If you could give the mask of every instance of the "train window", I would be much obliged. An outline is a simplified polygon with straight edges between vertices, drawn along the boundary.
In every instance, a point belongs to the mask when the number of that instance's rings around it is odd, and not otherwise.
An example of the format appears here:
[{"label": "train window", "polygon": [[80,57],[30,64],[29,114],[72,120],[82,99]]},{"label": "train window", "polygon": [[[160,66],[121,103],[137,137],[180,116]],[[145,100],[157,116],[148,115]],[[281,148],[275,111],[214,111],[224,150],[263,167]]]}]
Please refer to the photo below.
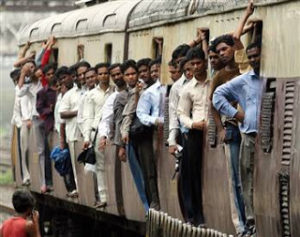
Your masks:
[{"label": "train window", "polygon": [[157,58],[162,55],[163,47],[163,37],[156,37],[154,38],[153,39],[153,58]]},{"label": "train window", "polygon": [[111,64],[112,60],[112,44],[106,44],[105,47],[105,60],[106,62]]},{"label": "train window", "polygon": [[77,47],[77,61],[79,61],[84,58],[84,45],[83,44],[79,44]]}]

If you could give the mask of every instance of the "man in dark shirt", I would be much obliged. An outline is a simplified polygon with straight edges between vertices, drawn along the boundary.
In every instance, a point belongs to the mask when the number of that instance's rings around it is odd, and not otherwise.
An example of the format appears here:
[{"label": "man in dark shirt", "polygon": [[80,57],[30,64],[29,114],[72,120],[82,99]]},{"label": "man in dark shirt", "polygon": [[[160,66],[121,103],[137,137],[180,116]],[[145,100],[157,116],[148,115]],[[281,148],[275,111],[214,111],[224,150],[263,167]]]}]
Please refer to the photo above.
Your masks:
[{"label": "man in dark shirt", "polygon": [[[45,160],[44,164],[41,164],[41,170],[43,167],[45,171],[44,173],[42,169],[40,174],[45,175],[46,183],[52,185],[52,175],[50,155],[50,150],[52,146],[51,141],[52,134],[54,126],[54,109],[56,101],[56,90],[57,78],[53,77],[49,79],[48,84],[44,87],[37,93],[37,97],[36,108],[42,121],[39,127],[40,133],[44,139],[44,144]],[[48,188],[44,191],[49,191],[49,186]]]},{"label": "man in dark shirt", "polygon": [[[239,170],[239,156],[241,137],[237,120],[233,118],[223,116],[222,118],[213,106],[210,107],[215,120],[220,141],[221,142],[225,141],[225,155],[229,164],[230,185],[229,189],[231,193],[231,206],[232,220],[238,234],[242,234],[245,230],[245,211],[244,202],[241,189],[241,182]],[[234,57],[235,47],[234,49],[235,43],[231,35],[223,35],[218,37],[213,41],[212,45],[215,49],[215,50],[219,55],[224,67],[215,74],[211,86],[210,100],[212,101],[214,91],[221,85],[240,75],[238,66],[235,62]],[[237,104],[233,103],[236,108]]]}]

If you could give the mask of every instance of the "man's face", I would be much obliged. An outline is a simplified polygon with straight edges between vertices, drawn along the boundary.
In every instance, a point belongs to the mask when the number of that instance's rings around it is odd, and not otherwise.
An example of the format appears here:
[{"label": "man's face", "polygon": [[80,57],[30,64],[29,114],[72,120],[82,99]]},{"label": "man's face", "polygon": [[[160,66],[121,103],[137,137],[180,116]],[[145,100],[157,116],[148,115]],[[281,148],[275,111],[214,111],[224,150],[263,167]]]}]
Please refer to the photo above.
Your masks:
[{"label": "man's face", "polygon": [[234,48],[231,46],[230,46],[223,42],[221,42],[216,46],[216,50],[217,52],[220,56],[220,58],[223,64],[225,64],[225,65],[231,62],[234,58]]},{"label": "man's face", "polygon": [[88,68],[86,66],[82,66],[78,68],[77,69],[77,82],[82,85],[86,84],[85,83],[85,72],[86,72]]},{"label": "man's face", "polygon": [[85,73],[85,78],[86,84],[89,90],[93,88],[95,86],[95,82],[97,77],[97,75],[95,71],[89,71]]},{"label": "man's face", "polygon": [[206,73],[206,64],[205,60],[196,58],[193,59],[189,61],[189,62],[192,67],[193,73],[196,78],[200,77],[205,71]]},{"label": "man's face", "polygon": [[150,71],[148,66],[144,65],[143,65],[139,67],[138,70],[139,78],[142,79],[146,84],[149,80],[150,78]]},{"label": "man's face", "polygon": [[48,83],[53,77],[54,75],[54,69],[52,68],[45,73],[45,78]]},{"label": "man's face", "polygon": [[22,66],[27,68],[26,72],[26,76],[32,76],[36,67],[32,62],[28,62],[26,63]]},{"label": "man's face", "polygon": [[73,81],[71,76],[67,74],[61,74],[59,78],[59,80],[61,83],[61,85],[63,85],[67,88],[69,89],[73,87]]},{"label": "man's face", "polygon": [[39,81],[41,81],[43,76],[43,73],[41,69],[40,69],[36,70],[36,72],[34,73],[34,77]]},{"label": "man's face", "polygon": [[131,88],[135,87],[138,80],[138,77],[137,72],[134,68],[130,67],[129,68],[125,70],[124,75],[124,79],[129,87],[131,87]]},{"label": "man's face", "polygon": [[175,82],[176,81],[180,78],[182,74],[179,69],[179,67],[175,68],[174,66],[169,66],[169,71],[171,79]]},{"label": "man's face", "polygon": [[106,67],[100,67],[102,68],[98,68],[97,71],[97,79],[99,82],[104,84],[107,85],[109,84],[109,75],[108,68]]},{"label": "man's face", "polygon": [[120,67],[116,67],[114,68],[110,71],[110,75],[113,81],[116,85],[117,87],[121,87],[125,85],[126,84],[123,78],[123,73],[122,75],[121,69]]},{"label": "man's face", "polygon": [[256,48],[249,48],[251,49],[247,50],[247,54],[249,62],[249,63],[256,73],[259,74],[260,64],[260,58],[261,50],[259,48],[255,47]]},{"label": "man's face", "polygon": [[208,55],[210,62],[211,68],[212,68],[217,71],[223,68],[224,66],[224,65],[221,60],[219,54],[216,53],[212,51],[209,51],[209,55]]},{"label": "man's face", "polygon": [[193,68],[190,62],[189,62],[185,63],[185,64],[183,68],[184,73],[186,78],[190,80],[191,79],[193,78]]},{"label": "man's face", "polygon": [[158,78],[159,80],[160,74],[160,66],[159,64],[155,64],[151,66],[150,71],[150,75],[152,79],[156,81]]}]

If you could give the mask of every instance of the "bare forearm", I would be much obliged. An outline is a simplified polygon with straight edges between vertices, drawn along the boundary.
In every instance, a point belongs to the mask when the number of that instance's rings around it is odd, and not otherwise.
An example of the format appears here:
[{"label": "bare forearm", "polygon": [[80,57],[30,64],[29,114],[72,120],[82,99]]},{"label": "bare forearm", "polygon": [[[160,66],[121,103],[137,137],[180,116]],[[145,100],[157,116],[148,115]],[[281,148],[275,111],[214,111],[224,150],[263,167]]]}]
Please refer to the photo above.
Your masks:
[{"label": "bare forearm", "polygon": [[62,119],[69,119],[77,116],[77,111],[67,111],[65,112],[61,112],[60,115]]}]

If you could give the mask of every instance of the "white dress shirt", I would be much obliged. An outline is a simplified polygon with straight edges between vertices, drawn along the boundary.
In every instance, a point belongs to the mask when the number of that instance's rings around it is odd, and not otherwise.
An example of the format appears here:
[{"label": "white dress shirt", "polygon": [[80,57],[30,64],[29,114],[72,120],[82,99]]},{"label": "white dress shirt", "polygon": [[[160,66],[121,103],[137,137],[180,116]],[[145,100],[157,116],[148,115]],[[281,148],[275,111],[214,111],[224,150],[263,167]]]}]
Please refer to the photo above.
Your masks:
[{"label": "white dress shirt", "polygon": [[[78,111],[79,102],[81,95],[81,90],[77,87],[73,87],[73,88],[66,92],[62,98],[61,102],[59,106],[59,113],[65,112]],[[72,117],[74,118],[64,119],[66,125],[65,130],[66,128],[66,136],[67,142],[77,141],[80,137],[80,133],[79,129],[77,125],[77,116]]]},{"label": "white dress shirt", "polygon": [[104,104],[108,97],[112,94],[114,90],[114,86],[109,86],[107,90],[105,91],[100,88],[100,85],[97,85],[95,88],[88,92],[86,99],[84,102],[84,107],[85,109],[83,115],[84,124],[83,125],[83,133],[84,141],[91,141],[91,134],[92,130],[96,130],[100,122],[102,115],[102,108]]},{"label": "white dress shirt", "polygon": [[18,84],[15,88],[15,98],[13,111],[13,115],[11,120],[11,124],[14,125],[16,125],[19,129],[22,125],[21,112],[21,99],[18,95],[17,97],[18,88]]},{"label": "white dress shirt", "polygon": [[172,145],[176,145],[176,138],[178,134],[178,131],[180,127],[179,120],[177,113],[177,110],[179,99],[182,93],[184,86],[185,86],[191,81],[187,79],[184,74],[183,74],[179,80],[178,80],[172,85],[169,96],[169,135],[168,142],[170,146]]},{"label": "white dress shirt", "polygon": [[120,93],[117,91],[115,91],[108,97],[104,104],[102,108],[102,117],[98,127],[98,136],[101,137],[109,137],[113,120],[113,105],[116,98],[116,96]]}]

